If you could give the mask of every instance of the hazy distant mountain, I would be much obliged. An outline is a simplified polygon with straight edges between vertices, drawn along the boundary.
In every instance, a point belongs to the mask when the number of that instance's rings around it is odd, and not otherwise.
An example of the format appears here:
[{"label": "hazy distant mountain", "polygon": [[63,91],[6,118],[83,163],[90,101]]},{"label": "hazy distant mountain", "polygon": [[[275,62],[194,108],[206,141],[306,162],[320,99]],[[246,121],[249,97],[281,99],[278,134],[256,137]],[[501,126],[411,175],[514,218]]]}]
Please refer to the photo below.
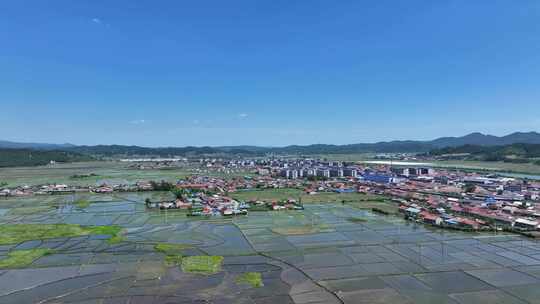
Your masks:
[{"label": "hazy distant mountain", "polygon": [[442,137],[426,143],[429,143],[438,148],[449,147],[455,147],[465,145],[493,146],[500,145],[508,145],[517,143],[536,144],[540,144],[540,133],[534,132],[516,132],[505,136],[499,137],[491,135],[486,135],[476,132],[460,137]]},{"label": "hazy distant mountain", "polygon": [[279,148],[271,148],[271,151],[276,153],[315,154],[327,154],[338,153],[342,154],[351,153],[363,153],[368,152],[381,153],[414,152],[425,152],[440,148],[451,147],[457,147],[466,145],[485,146],[494,146],[509,145],[518,143],[531,144],[540,144],[540,133],[534,132],[517,132],[505,136],[499,137],[491,135],[486,135],[476,132],[460,137],[443,137],[428,141],[395,141],[372,143],[365,143],[345,145],[318,145],[296,146],[290,146]]},{"label": "hazy distant mountain", "polygon": [[312,145],[294,145],[283,147],[234,146],[214,147],[172,147],[152,148],[136,146],[112,145],[82,146],[76,146],[68,144],[59,145],[55,144],[19,143],[0,141],[0,148],[24,148],[44,150],[62,150],[94,155],[109,156],[124,155],[122,156],[145,155],[161,156],[186,155],[221,154],[261,155],[266,153],[287,154],[335,154],[368,153],[427,152],[436,149],[451,147],[458,147],[466,145],[485,146],[501,146],[519,143],[528,144],[540,144],[540,133],[534,132],[518,132],[500,137],[476,132],[460,137],[443,137],[428,141],[419,141],[411,140],[339,145],[316,144]]},{"label": "hazy distant mountain", "polygon": [[0,140],[0,148],[17,149],[31,149],[48,150],[63,149],[67,148],[74,147],[74,145],[66,143],[67,144],[59,144],[37,143],[22,143],[18,142],[4,141]]},{"label": "hazy distant mountain", "polygon": [[135,146],[113,145],[98,145],[96,146],[77,146],[68,148],[65,150],[86,154],[96,155],[108,157],[117,156],[131,157],[132,156],[149,156],[164,157],[186,155],[201,155],[206,154],[229,153],[234,153],[239,151],[232,149],[228,151],[223,151],[218,148],[208,147],[168,147],[154,148]]},{"label": "hazy distant mountain", "polygon": [[365,153],[369,152],[380,153],[414,152],[423,152],[431,150],[434,146],[420,141],[392,141],[390,142],[365,143],[342,145],[331,145],[321,144],[301,146],[296,145],[277,148],[270,148],[266,151],[275,153],[306,154],[342,154]]},{"label": "hazy distant mountain", "polygon": [[500,161],[516,163],[526,163],[533,162],[536,164],[540,165],[540,144],[514,143],[515,144],[490,146],[469,145],[465,145],[457,147],[447,147],[430,151],[429,154],[444,159],[461,159],[470,160],[493,161]]},{"label": "hazy distant mountain", "polygon": [[517,132],[501,137],[501,142],[497,144],[504,145],[508,145],[516,143],[538,144],[540,144],[540,134],[536,132]]},{"label": "hazy distant mountain", "polygon": [[479,132],[475,132],[461,137],[443,137],[427,142],[432,145],[439,148],[448,147],[453,147],[471,144],[478,145],[487,145],[485,146],[497,145],[501,138],[496,136],[490,135],[485,135]]},{"label": "hazy distant mountain", "polygon": [[86,155],[70,151],[48,150],[24,149],[16,148],[0,148],[0,167],[29,166],[47,165],[50,161],[61,162],[70,162],[89,161],[95,159],[89,155]]}]

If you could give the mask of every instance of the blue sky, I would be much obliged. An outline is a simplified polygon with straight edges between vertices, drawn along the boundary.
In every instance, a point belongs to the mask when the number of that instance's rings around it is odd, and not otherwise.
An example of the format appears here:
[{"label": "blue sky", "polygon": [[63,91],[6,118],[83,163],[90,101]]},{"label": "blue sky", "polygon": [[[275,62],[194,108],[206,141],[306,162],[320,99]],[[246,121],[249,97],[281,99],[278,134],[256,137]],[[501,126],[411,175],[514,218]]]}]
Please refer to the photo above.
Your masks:
[{"label": "blue sky", "polygon": [[294,1],[288,0],[198,1],[29,1],[19,0],[0,2],[0,139],[21,141],[87,144],[133,144],[149,146],[220,145],[253,145],[276,146],[292,144],[328,143],[338,144],[401,139],[430,139],[441,136],[458,136],[477,131],[498,135],[519,131],[540,131],[540,2],[535,0],[387,1]]}]

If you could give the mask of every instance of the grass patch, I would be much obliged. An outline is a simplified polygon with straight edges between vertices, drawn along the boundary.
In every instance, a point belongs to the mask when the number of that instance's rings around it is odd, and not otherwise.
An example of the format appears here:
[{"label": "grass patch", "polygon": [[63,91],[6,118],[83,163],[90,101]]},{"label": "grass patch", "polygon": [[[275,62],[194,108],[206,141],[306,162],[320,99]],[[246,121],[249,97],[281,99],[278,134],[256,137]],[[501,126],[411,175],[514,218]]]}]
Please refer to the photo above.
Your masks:
[{"label": "grass patch", "polygon": [[354,223],[363,223],[367,222],[367,219],[358,217],[350,217],[346,219],[348,221]]},{"label": "grass patch", "polygon": [[38,213],[43,213],[54,210],[54,207],[50,206],[35,206],[33,207],[23,207],[13,208],[9,211],[9,215],[30,215]]},{"label": "grass patch", "polygon": [[298,199],[303,193],[303,191],[299,189],[289,188],[280,188],[278,189],[265,189],[259,190],[239,191],[232,193],[231,197],[237,200],[244,201],[256,200],[263,201],[278,201],[290,199]]},{"label": "grass patch", "polygon": [[164,253],[166,255],[165,260],[165,264],[169,266],[178,266],[182,264],[183,255],[182,254],[182,250],[187,249],[193,247],[185,244],[163,243],[159,243],[154,246],[154,248],[156,251]]},{"label": "grass patch", "polygon": [[117,244],[122,242],[125,241],[125,237],[123,235],[119,234],[113,236],[107,240],[107,243],[111,245]]},{"label": "grass patch", "polygon": [[83,226],[72,224],[14,224],[10,225],[0,225],[0,245],[13,244],[31,240],[45,239],[67,237],[74,237],[88,235],[109,235],[113,238],[119,234],[122,228],[118,226]]},{"label": "grass patch", "polygon": [[307,194],[302,190],[294,188],[280,188],[278,189],[267,189],[243,191],[238,191],[231,194],[231,197],[240,201],[245,201],[256,200],[269,202],[274,201],[280,201],[288,199],[293,199],[298,200],[300,199],[303,204],[318,203],[359,203],[385,200],[385,197],[381,196],[359,193],[348,193],[326,192],[322,192],[311,195],[312,194]]},{"label": "grass patch", "polygon": [[121,232],[122,228],[118,226],[80,226],[82,229],[88,232],[88,234],[101,235],[107,235],[116,236]]},{"label": "grass patch", "polygon": [[264,286],[262,279],[261,273],[257,272],[249,272],[241,275],[237,277],[236,282],[236,283],[241,284],[246,284],[250,285],[255,288],[258,288]]},{"label": "grass patch", "polygon": [[311,225],[293,226],[277,227],[271,228],[272,232],[277,233],[283,235],[299,235],[319,233],[319,232],[328,231],[330,228],[326,225],[320,225],[316,224],[318,225]]},{"label": "grass patch", "polygon": [[165,265],[170,266],[178,266],[182,265],[183,257],[183,255],[181,254],[175,254],[171,255],[167,255],[165,258]]},{"label": "grass patch", "polygon": [[369,194],[357,193],[347,193],[325,192],[315,194],[311,195],[306,195],[308,194],[302,196],[302,203],[306,204],[313,203],[359,203],[368,201],[381,200],[384,198],[376,195]]},{"label": "grass patch", "polygon": [[394,214],[394,215],[399,213],[399,208],[398,204],[387,200],[379,200],[375,201],[355,202],[348,204],[356,208],[361,209],[376,210],[382,213],[387,214]]},{"label": "grass patch", "polygon": [[450,160],[448,161],[435,161],[434,163],[435,167],[451,168],[464,169],[469,169],[472,171],[485,171],[487,170],[492,171],[511,172],[536,175],[540,174],[540,166],[538,166],[534,163],[519,163],[497,162],[480,161],[456,160]]},{"label": "grass patch", "polygon": [[7,269],[16,268],[20,268],[25,267],[31,264],[40,257],[51,254],[53,251],[49,249],[41,248],[36,249],[24,250],[17,250],[9,252],[7,258],[0,260],[0,268],[9,268]]},{"label": "grass patch", "polygon": [[100,176],[94,173],[90,173],[88,174],[75,174],[70,176],[70,179],[80,179],[95,178]]},{"label": "grass patch", "polygon": [[220,272],[223,260],[223,256],[192,256],[188,257],[183,257],[181,265],[183,271],[188,273],[192,273],[208,275],[214,274]]},{"label": "grass patch", "polygon": [[74,204],[77,208],[82,209],[84,209],[90,206],[91,202],[88,200],[84,199],[80,199],[76,201],[75,200]]},{"label": "grass patch", "polygon": [[155,250],[163,253],[167,255],[177,254],[181,252],[182,250],[187,249],[193,247],[190,245],[183,244],[165,243],[159,243],[154,246]]}]

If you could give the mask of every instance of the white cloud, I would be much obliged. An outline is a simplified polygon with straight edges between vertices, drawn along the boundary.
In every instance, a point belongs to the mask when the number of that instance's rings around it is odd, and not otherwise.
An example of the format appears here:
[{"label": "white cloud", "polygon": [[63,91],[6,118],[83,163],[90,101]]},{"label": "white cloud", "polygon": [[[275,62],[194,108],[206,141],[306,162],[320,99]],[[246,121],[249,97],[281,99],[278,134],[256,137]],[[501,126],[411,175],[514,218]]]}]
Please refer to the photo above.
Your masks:
[{"label": "white cloud", "polygon": [[194,121],[193,119],[193,124],[198,124],[201,122],[197,119],[195,119]]},{"label": "white cloud", "polygon": [[92,21],[93,22],[97,24],[102,24],[102,20],[98,18],[93,18]]},{"label": "white cloud", "polygon": [[247,118],[248,116],[249,115],[245,113],[242,113],[238,114],[238,117],[241,118]]},{"label": "white cloud", "polygon": [[138,119],[140,120],[134,120],[129,123],[137,125],[146,123],[146,120],[142,119]]}]

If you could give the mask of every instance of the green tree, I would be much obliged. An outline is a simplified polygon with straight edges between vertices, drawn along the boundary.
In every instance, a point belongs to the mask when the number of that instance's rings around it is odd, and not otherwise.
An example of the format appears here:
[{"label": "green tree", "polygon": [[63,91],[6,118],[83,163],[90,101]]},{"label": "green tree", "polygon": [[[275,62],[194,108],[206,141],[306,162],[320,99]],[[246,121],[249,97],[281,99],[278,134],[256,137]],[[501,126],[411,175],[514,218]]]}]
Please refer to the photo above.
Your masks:
[{"label": "green tree", "polygon": [[466,183],[468,184],[465,184],[463,188],[464,192],[469,193],[471,193],[475,191],[476,190],[476,186],[475,185],[471,183]]},{"label": "green tree", "polygon": [[176,199],[180,199],[184,197],[183,196],[187,194],[187,190],[182,188],[175,188],[170,191],[175,195]]},{"label": "green tree", "polygon": [[153,190],[158,191],[172,191],[175,187],[175,185],[166,181],[163,180],[159,182],[151,181],[150,183],[152,186]]}]

